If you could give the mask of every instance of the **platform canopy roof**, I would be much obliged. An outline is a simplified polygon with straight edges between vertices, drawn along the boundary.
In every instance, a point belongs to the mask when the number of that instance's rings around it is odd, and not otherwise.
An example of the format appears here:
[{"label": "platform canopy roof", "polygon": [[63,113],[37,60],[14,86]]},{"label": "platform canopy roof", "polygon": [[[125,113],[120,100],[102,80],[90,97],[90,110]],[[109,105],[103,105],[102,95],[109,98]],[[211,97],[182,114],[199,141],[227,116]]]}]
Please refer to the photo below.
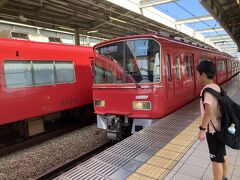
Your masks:
[{"label": "platform canopy roof", "polygon": [[240,51],[240,0],[201,0],[201,3],[208,11],[219,23],[232,38],[234,40],[238,47],[238,51]]},{"label": "platform canopy roof", "polygon": [[[161,11],[158,7],[165,5],[175,4],[180,6],[182,1],[187,1],[185,0],[0,0],[0,23],[10,22],[18,24],[18,23],[33,27],[51,30],[72,32],[104,38],[110,39],[108,38],[137,34],[142,34],[165,31],[175,36],[178,36],[193,40],[216,47],[217,47],[218,42],[206,36],[205,33],[222,31],[222,27],[210,27],[203,29],[195,29],[187,25],[189,24],[208,21],[214,19],[208,14],[192,15],[188,17],[179,18],[175,18],[166,13]],[[194,0],[199,4],[199,0]],[[220,38],[222,42],[225,38]],[[188,10],[191,11],[190,5]],[[172,12],[170,8],[168,12]]]},{"label": "platform canopy roof", "polygon": [[146,16],[142,15],[106,0],[0,0],[0,20],[3,20],[31,25],[47,28],[70,31],[74,32],[77,28],[81,34],[90,34],[99,37],[110,38],[134,34],[142,34],[156,32],[163,30],[173,33],[172,34],[176,33],[180,35],[184,36],[184,33],[178,32],[167,25],[162,24],[152,19],[147,18]]},{"label": "platform canopy roof", "polygon": [[204,38],[217,45],[221,51],[229,52],[229,49],[225,48],[233,41],[237,45],[231,48],[231,52],[235,51],[236,52],[240,50],[240,13],[240,0],[184,0],[140,0],[140,7],[146,8],[151,6],[154,7],[160,11],[163,12],[172,17],[176,20],[176,24],[183,24],[188,26],[195,30],[195,32],[204,35]]}]

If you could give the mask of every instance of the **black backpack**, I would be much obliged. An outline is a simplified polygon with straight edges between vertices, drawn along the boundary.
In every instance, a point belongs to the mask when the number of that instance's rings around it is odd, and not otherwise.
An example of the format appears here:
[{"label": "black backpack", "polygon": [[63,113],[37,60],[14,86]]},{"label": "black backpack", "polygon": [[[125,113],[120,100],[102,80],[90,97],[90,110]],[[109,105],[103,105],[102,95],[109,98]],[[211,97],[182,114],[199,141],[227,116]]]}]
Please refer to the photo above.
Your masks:
[{"label": "black backpack", "polygon": [[[211,120],[211,122],[216,132],[217,137],[221,142],[234,149],[240,150],[240,105],[239,105],[227,96],[225,91],[221,88],[221,92],[220,93],[211,88],[205,88],[202,93],[202,99],[204,103],[204,94],[207,92],[211,93],[211,94],[217,98],[219,103],[220,103],[221,109],[221,116],[222,114],[221,121],[221,130],[217,131],[212,122]],[[236,130],[235,134],[231,134],[228,130],[232,123],[235,124],[235,128]]]}]

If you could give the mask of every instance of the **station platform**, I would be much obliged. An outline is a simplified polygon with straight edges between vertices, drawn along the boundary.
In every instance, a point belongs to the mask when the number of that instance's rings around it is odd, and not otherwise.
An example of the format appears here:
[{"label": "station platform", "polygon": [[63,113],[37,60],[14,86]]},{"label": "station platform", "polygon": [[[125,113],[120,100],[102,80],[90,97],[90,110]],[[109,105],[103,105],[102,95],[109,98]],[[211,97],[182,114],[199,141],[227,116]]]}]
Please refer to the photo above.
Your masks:
[{"label": "station platform", "polygon": [[[198,131],[199,133],[198,127],[200,124],[199,99],[159,120],[150,127],[144,129],[127,138],[90,159],[59,176],[55,179],[62,180],[75,180],[79,179],[90,180],[102,180],[106,179],[113,180],[120,180],[124,179],[133,180],[154,180],[158,179],[173,180],[197,180],[201,179],[206,180],[213,180],[208,149],[206,141],[200,142],[197,137]],[[240,152],[227,147],[227,152],[229,159],[230,167],[229,176],[229,180],[240,180]],[[238,75],[226,83],[222,86],[235,101],[240,104],[240,76]]]}]

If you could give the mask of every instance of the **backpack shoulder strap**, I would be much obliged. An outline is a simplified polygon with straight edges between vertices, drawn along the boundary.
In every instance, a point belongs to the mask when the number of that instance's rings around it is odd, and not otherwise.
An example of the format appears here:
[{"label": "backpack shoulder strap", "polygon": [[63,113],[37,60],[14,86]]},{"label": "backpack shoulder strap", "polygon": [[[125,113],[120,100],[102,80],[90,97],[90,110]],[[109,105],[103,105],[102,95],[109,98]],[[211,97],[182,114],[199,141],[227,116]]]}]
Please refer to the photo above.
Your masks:
[{"label": "backpack shoulder strap", "polygon": [[207,91],[208,92],[214,96],[218,99],[222,98],[220,97],[224,95],[225,95],[225,91],[220,87],[221,89],[221,93],[220,93],[215,90],[211,88],[208,87],[204,89],[202,93],[202,97],[201,95],[203,102],[204,100],[204,95]]}]

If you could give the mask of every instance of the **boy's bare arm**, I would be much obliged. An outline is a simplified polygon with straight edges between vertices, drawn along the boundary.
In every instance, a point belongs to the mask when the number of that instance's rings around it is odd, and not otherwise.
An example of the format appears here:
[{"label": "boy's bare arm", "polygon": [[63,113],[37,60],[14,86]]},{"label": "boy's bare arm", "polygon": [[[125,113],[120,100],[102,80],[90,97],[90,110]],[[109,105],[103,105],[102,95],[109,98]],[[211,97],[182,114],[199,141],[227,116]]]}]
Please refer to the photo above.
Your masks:
[{"label": "boy's bare arm", "polygon": [[209,104],[205,103],[205,112],[203,117],[201,126],[204,128],[207,128],[207,126],[211,118],[212,110],[212,106]]}]

